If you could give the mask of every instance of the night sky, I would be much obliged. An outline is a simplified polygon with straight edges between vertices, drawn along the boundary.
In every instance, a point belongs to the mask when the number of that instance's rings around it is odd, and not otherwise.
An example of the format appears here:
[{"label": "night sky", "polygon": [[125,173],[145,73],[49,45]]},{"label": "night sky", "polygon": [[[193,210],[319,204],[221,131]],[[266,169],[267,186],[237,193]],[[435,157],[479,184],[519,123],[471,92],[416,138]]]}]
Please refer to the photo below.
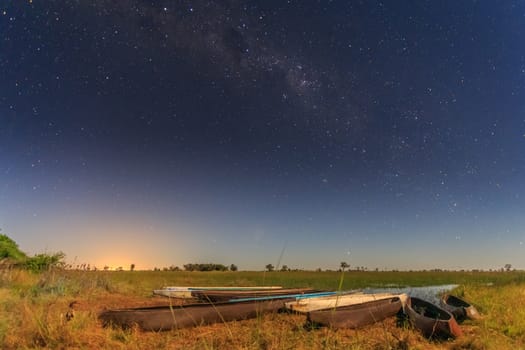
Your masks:
[{"label": "night sky", "polygon": [[240,269],[262,270],[266,264],[285,264],[292,268],[338,268],[341,261],[371,269],[500,268],[506,263],[525,269],[525,3],[518,1],[275,1],[13,0],[0,3],[0,228],[29,253],[64,251],[71,263],[146,268],[209,262],[238,265]]}]

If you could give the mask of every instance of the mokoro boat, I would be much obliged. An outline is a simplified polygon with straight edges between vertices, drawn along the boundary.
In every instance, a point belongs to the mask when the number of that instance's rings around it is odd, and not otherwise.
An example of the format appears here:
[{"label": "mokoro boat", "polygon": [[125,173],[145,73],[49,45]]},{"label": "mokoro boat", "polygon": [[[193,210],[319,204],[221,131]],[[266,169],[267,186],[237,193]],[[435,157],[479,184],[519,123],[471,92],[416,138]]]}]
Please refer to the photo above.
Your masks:
[{"label": "mokoro boat", "polygon": [[403,304],[407,301],[407,294],[398,294],[384,293],[366,294],[358,292],[360,293],[342,294],[338,293],[330,296],[326,296],[304,299],[298,298],[295,300],[286,303],[286,308],[296,312],[305,313],[319,310],[332,309],[335,307],[340,307],[360,304],[377,300],[388,299],[398,296]]},{"label": "mokoro boat", "polygon": [[160,331],[185,328],[216,323],[254,318],[265,313],[276,312],[284,307],[284,303],[290,299],[278,299],[274,300],[243,302],[209,304],[211,303],[192,304],[177,306],[168,306],[122,309],[110,310],[104,311],[99,314],[99,318],[102,322],[104,326],[117,326],[123,328],[128,328],[136,326],[145,331]]},{"label": "mokoro boat", "polygon": [[410,323],[416,328],[422,331],[423,335],[428,338],[444,338],[457,337],[462,335],[462,331],[451,313],[431,303],[421,299],[410,296],[404,309],[405,314],[407,315]]},{"label": "mokoro boat", "polygon": [[344,306],[340,306],[330,309],[307,312],[307,319],[309,323],[327,326],[334,328],[349,328],[354,329],[378,322],[395,315],[403,309],[403,301],[397,296],[384,299],[371,301],[354,305]]},{"label": "mokoro boat", "polygon": [[475,307],[466,301],[456,296],[445,294],[441,299],[441,304],[445,310],[449,311],[458,321],[462,321],[466,318],[476,320],[481,318],[481,316]]},{"label": "mokoro boat", "polygon": [[283,289],[279,286],[265,286],[243,287],[238,287],[216,286],[212,287],[210,286],[206,287],[192,286],[188,287],[178,286],[163,287],[165,288],[153,290],[153,294],[167,297],[176,298],[193,298],[192,291],[201,290],[225,290],[229,291],[258,290],[272,290]]},{"label": "mokoro boat", "polygon": [[280,296],[293,295],[294,297],[297,295],[317,292],[316,290],[304,288],[299,288],[297,289],[283,289],[269,290],[247,291],[237,291],[215,290],[200,290],[192,291],[192,296],[204,301],[211,302],[218,302],[231,301],[235,299],[260,298],[263,297]]}]

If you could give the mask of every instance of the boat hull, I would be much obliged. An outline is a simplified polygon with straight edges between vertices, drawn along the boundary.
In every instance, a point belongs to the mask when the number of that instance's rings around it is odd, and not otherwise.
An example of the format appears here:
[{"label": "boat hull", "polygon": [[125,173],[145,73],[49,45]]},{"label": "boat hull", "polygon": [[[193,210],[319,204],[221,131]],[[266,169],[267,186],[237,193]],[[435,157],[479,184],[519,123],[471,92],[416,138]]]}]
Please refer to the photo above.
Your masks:
[{"label": "boat hull", "polygon": [[276,296],[297,295],[317,292],[312,289],[300,288],[302,289],[284,289],[268,290],[246,291],[236,291],[214,290],[200,290],[192,291],[192,296],[207,302],[218,302],[233,301],[236,299],[259,298]]},{"label": "boat hull", "polygon": [[408,299],[404,312],[408,317],[409,321],[413,326],[421,331],[426,338],[452,338],[461,336],[462,332],[457,322],[451,313],[431,303],[421,299],[413,297]]},{"label": "boat hull", "polygon": [[104,326],[117,326],[123,328],[129,328],[137,326],[141,329],[147,331],[162,331],[174,329],[179,329],[230,321],[254,318],[265,313],[275,312],[283,308],[287,299],[248,302],[209,304],[194,304],[178,306],[170,306],[124,309],[110,310],[104,311],[99,314],[99,318],[102,322]]},{"label": "boat hull", "polygon": [[475,307],[461,298],[451,295],[444,295],[441,299],[441,304],[443,308],[453,314],[457,321],[461,321],[467,318],[469,319],[476,320],[481,318],[481,316]]},{"label": "boat hull", "polygon": [[365,294],[363,293],[353,293],[349,294],[338,295],[304,299],[299,299],[286,303],[287,308],[295,312],[304,313],[327,309],[332,309],[336,307],[340,307],[361,304],[378,300],[386,299],[390,299],[394,297],[399,297],[404,304],[407,298],[406,294],[399,295],[388,293]]},{"label": "boat hull", "polygon": [[270,290],[278,290],[283,288],[279,286],[265,286],[243,287],[229,287],[225,286],[207,287],[190,287],[172,286],[159,289],[153,290],[153,294],[172,298],[181,298],[185,299],[189,298],[193,298],[192,291],[205,290],[233,291],[247,291]]},{"label": "boat hull", "polygon": [[181,290],[161,289],[156,289],[158,290],[153,290],[153,294],[156,295],[172,298],[179,298],[184,299],[193,298],[191,290]]},{"label": "boat hull", "polygon": [[353,329],[358,328],[381,321],[388,317],[394,316],[402,310],[403,304],[399,297],[393,297],[385,299],[376,300],[354,305],[333,308],[333,309],[313,311],[307,314],[307,320],[312,324],[318,324],[335,328],[348,328]]}]

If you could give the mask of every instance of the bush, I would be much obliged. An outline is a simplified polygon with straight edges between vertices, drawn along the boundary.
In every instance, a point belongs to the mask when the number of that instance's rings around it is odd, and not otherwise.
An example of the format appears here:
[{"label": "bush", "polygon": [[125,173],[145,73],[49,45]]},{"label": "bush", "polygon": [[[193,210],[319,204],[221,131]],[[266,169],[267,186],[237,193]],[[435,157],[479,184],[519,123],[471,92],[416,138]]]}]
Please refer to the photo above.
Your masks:
[{"label": "bush", "polygon": [[0,260],[5,258],[10,259],[16,262],[23,262],[27,258],[26,254],[19,250],[17,243],[7,236],[3,234],[0,234]]},{"label": "bush", "polygon": [[0,260],[7,259],[18,265],[22,266],[31,271],[36,272],[48,270],[54,268],[63,268],[65,265],[64,259],[66,254],[60,252],[49,254],[45,253],[37,254],[32,257],[28,257],[25,253],[20,250],[17,243],[6,235],[0,233]]},{"label": "bush", "polygon": [[183,265],[184,269],[187,271],[227,271],[228,269],[225,265],[212,263],[200,264],[190,264],[192,263]]},{"label": "bush", "polygon": [[29,270],[35,272],[39,272],[49,270],[53,268],[63,268],[65,263],[64,262],[65,254],[61,252],[51,254],[38,254],[32,257],[28,258],[25,263],[25,267]]}]

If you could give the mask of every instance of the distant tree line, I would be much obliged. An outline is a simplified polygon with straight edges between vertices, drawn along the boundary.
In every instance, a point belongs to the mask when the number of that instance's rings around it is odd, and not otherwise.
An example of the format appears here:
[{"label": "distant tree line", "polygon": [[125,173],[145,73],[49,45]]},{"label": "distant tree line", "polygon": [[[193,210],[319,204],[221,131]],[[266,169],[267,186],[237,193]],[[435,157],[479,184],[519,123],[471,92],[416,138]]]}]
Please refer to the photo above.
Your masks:
[{"label": "distant tree line", "polygon": [[[17,243],[5,234],[0,234],[0,270],[11,267],[24,268],[31,271],[37,272],[49,270],[54,268],[73,269],[74,267],[65,263],[65,254],[61,252],[51,253],[43,253],[30,256],[20,250]],[[238,267],[234,264],[227,266],[215,263],[190,263],[183,265],[185,271],[238,271]],[[348,263],[343,261],[340,265],[339,271],[369,271],[367,267],[361,266],[356,266],[352,268]],[[280,269],[271,264],[265,266],[266,271],[305,271],[302,269],[291,269],[287,265],[283,265]],[[516,271],[509,262],[499,269],[489,269],[488,272],[505,272]],[[95,266],[91,267],[90,264],[80,264],[75,268],[87,271],[98,271]],[[445,272],[449,270],[436,268],[428,270],[409,270],[409,272],[416,271]],[[181,271],[180,267],[172,265],[173,266],[163,268],[162,271]],[[476,272],[483,272],[483,269],[478,269],[466,270],[462,269],[460,270],[451,270],[463,272],[467,271]],[[134,271],[136,267],[134,263],[130,265],[130,271]],[[385,267],[384,271],[399,272],[397,269],[387,270]],[[115,271],[123,271],[123,267],[117,267]],[[103,270],[108,271],[110,266],[104,266]],[[153,271],[161,271],[160,268],[155,267]],[[370,271],[378,272],[380,268],[376,268]],[[318,268],[314,271],[322,272],[322,268]],[[325,272],[332,272],[333,270],[326,269]]]},{"label": "distant tree line", "polygon": [[183,265],[185,271],[227,271],[229,270],[232,271],[237,271],[238,269],[236,265],[232,264],[228,267],[222,264],[212,263],[190,263]]}]

